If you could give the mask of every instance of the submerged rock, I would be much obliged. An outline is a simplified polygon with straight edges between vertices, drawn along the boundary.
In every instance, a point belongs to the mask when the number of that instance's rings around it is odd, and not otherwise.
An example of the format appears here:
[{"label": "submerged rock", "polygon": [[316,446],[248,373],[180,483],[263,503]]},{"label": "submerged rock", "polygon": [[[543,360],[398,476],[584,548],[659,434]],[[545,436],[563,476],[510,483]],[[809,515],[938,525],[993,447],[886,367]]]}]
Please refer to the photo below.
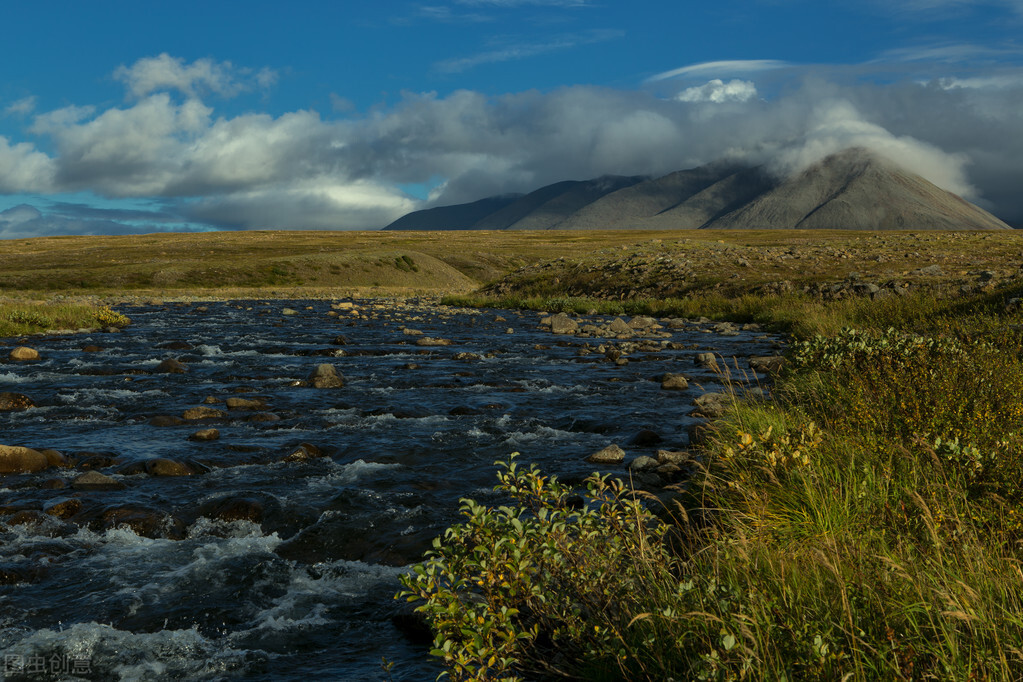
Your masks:
[{"label": "submerged rock", "polygon": [[121,490],[127,487],[123,483],[109,476],[107,476],[96,471],[90,471],[77,477],[72,482],[72,488],[76,490],[95,491]]},{"label": "submerged rock", "polygon": [[0,392],[0,412],[22,410],[35,407],[34,401],[27,396],[19,393],[7,392]]}]

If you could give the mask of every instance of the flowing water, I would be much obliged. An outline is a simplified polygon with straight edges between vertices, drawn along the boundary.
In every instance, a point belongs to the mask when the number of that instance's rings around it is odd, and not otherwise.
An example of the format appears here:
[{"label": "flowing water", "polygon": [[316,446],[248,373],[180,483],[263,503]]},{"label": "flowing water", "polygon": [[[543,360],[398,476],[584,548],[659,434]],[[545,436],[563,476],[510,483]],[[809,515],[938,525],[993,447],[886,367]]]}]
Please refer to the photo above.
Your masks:
[{"label": "flowing water", "polygon": [[[615,441],[632,456],[686,447],[693,397],[719,386],[716,374],[693,365],[696,352],[712,350],[726,357],[770,354],[777,342],[752,330],[720,336],[706,324],[677,325],[616,364],[596,349],[608,340],[555,336],[538,328],[536,313],[457,310],[411,305],[362,305],[360,317],[318,301],[245,302],[125,307],[134,324],[119,332],[39,337],[28,342],[42,354],[41,362],[0,364],[0,391],[27,394],[37,407],[0,413],[0,443],[61,451],[75,466],[0,478],[0,649],[8,679],[162,680],[166,679],[385,680],[380,659],[392,661],[392,680],[430,680],[439,672],[424,643],[412,641],[395,626],[397,578],[456,516],[460,497],[493,500],[494,462],[518,450],[522,460],[574,482],[594,470],[584,456]],[[302,383],[320,363],[331,363],[344,375],[345,387],[316,389]],[[80,490],[71,484],[89,468],[118,480],[123,490]],[[662,391],[656,376],[679,371],[695,380],[687,392]],[[193,476],[151,475],[157,459],[179,461]],[[202,405],[223,411],[222,417],[183,421],[183,411]],[[155,371],[168,356],[181,360],[187,371],[176,375]],[[644,428],[663,439],[657,445],[627,445]],[[189,437],[204,428],[217,428],[220,439],[202,442]],[[226,409],[232,396],[259,402],[261,407]],[[423,336],[449,339],[450,346],[417,346]]]}]

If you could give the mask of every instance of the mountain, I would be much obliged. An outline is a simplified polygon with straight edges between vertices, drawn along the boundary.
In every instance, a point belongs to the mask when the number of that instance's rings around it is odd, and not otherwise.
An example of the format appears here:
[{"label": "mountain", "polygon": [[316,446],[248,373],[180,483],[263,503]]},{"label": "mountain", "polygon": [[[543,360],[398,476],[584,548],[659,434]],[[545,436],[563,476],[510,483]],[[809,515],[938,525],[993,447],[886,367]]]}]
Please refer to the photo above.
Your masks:
[{"label": "mountain", "polygon": [[519,200],[524,195],[518,194],[512,194],[485,198],[474,202],[428,209],[412,212],[396,220],[384,229],[391,230],[462,230],[477,229],[476,224],[492,214]]},{"label": "mountain", "polygon": [[986,230],[1011,228],[995,216],[864,148],[852,148],[828,157],[790,178],[777,178],[761,167],[719,162],[654,178],[607,176],[588,181],[568,181],[549,185],[523,196],[495,197],[468,204],[412,212],[384,229],[414,230],[449,229],[910,229]]}]

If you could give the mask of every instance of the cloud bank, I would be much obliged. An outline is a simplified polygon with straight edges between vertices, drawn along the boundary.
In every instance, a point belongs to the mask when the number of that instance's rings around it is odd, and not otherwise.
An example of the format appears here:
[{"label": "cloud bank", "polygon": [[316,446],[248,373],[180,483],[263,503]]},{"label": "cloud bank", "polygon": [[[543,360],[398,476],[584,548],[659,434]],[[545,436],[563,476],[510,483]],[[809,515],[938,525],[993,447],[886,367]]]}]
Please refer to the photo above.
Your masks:
[{"label": "cloud bank", "polygon": [[[230,96],[242,87],[258,87],[259,71],[243,71],[222,63],[187,63],[163,55],[117,70],[130,98],[123,107],[70,106],[33,115],[26,129],[46,144],[0,139],[0,194],[87,192],[109,197],[154,199],[167,215],[128,223],[118,216],[61,215],[61,220],[46,222],[48,216],[5,218],[0,235],[98,229],[166,229],[176,221],[232,229],[376,229],[416,208],[475,200],[491,194],[528,191],[559,180],[592,178],[603,174],[658,175],[724,158],[769,164],[780,173],[794,172],[832,152],[854,144],[872,148],[947,189],[977,201],[1011,223],[1023,226],[1023,70],[1007,68],[996,74],[946,73],[939,77],[879,83],[818,67],[801,69],[771,60],[708,63],[664,72],[642,89],[626,90],[579,86],[548,92],[529,91],[493,97],[462,90],[443,97],[430,93],[406,93],[397,105],[362,115],[340,108],[329,116],[305,109],[276,116],[258,113],[221,117],[205,98]],[[408,196],[397,187],[435,183],[442,180],[425,203]],[[784,71],[785,87],[766,87],[759,81]]]}]

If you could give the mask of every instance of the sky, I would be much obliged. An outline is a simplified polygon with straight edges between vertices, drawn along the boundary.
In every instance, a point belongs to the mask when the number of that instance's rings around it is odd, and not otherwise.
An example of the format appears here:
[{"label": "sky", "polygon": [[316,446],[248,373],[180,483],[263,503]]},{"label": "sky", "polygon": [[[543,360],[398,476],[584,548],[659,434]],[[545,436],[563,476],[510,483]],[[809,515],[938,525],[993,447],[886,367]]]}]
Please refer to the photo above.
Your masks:
[{"label": "sky", "polygon": [[654,176],[723,159],[767,165],[778,174],[794,173],[847,146],[866,146],[1023,228],[1023,0],[714,0],[487,0],[231,2],[38,0],[4,7],[5,34],[0,49],[0,239],[55,235],[270,229],[378,229],[411,210],[530,190],[555,182],[610,174]]}]

